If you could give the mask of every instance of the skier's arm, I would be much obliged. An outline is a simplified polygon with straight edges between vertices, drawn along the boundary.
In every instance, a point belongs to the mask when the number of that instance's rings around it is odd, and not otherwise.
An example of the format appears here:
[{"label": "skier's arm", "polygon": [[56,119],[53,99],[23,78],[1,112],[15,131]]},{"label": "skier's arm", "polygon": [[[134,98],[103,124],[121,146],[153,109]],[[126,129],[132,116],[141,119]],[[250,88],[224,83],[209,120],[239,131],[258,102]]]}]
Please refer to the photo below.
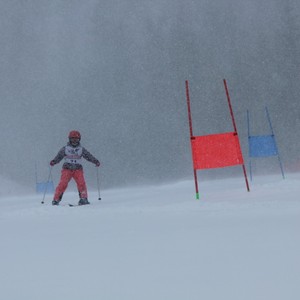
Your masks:
[{"label": "skier's arm", "polygon": [[52,161],[51,159],[50,165],[52,166],[58,163],[64,158],[65,154],[65,147],[64,147],[60,149],[58,153]]},{"label": "skier's arm", "polygon": [[95,164],[95,165],[99,167],[100,165],[100,164],[99,160],[95,158],[92,154],[83,147],[82,156],[84,158],[88,161]]}]

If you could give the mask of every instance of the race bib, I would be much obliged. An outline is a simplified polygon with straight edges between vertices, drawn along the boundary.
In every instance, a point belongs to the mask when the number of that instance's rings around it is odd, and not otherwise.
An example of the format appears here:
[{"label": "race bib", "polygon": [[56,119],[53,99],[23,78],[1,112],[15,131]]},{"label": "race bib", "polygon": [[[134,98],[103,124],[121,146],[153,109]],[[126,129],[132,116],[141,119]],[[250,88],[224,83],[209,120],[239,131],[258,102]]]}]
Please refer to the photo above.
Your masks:
[{"label": "race bib", "polygon": [[82,151],[82,147],[81,146],[77,147],[66,146],[65,149],[65,162],[73,164],[81,164]]}]

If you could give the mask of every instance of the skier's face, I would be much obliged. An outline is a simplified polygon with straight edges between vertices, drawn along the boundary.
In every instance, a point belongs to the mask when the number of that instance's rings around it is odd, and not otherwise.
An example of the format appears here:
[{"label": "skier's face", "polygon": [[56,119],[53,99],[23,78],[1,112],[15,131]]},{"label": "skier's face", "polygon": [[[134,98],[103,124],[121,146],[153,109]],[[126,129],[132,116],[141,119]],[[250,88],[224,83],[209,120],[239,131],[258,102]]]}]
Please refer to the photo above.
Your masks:
[{"label": "skier's face", "polygon": [[69,140],[71,145],[73,146],[77,146],[79,143],[80,139],[78,138],[72,137],[74,138],[70,138]]}]

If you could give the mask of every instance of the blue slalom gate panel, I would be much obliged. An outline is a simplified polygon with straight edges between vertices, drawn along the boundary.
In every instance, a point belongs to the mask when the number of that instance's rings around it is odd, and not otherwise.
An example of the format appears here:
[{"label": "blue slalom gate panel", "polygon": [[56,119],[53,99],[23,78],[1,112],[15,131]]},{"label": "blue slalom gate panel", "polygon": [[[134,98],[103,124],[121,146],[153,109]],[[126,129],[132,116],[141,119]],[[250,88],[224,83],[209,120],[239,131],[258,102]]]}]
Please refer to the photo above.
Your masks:
[{"label": "blue slalom gate panel", "polygon": [[54,193],[54,185],[52,181],[48,181],[50,182],[42,182],[36,183],[36,192],[39,193],[43,194],[44,193],[50,194]]},{"label": "blue slalom gate panel", "polygon": [[252,157],[263,157],[276,156],[279,154],[278,153],[275,140],[273,135],[263,135],[259,136],[249,136],[249,156]]},{"label": "blue slalom gate panel", "polygon": [[266,135],[256,135],[254,136],[250,134],[250,115],[248,109],[247,112],[248,134],[249,150],[249,155],[250,161],[249,159],[250,177],[252,181],[252,169],[251,158],[263,158],[268,157],[277,156],[283,179],[284,177],[284,173],[276,142],[271,121],[267,107],[265,107],[266,115],[269,125],[271,133],[272,134]]}]

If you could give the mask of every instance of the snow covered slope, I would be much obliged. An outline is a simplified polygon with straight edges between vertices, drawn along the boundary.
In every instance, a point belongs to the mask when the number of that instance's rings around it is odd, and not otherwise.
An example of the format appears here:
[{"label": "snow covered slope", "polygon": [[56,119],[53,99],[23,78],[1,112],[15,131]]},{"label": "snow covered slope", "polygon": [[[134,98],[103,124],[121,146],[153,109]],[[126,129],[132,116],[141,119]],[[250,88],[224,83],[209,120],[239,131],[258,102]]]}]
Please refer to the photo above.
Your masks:
[{"label": "snow covered slope", "polygon": [[66,194],[60,207],[51,207],[51,196],[46,196],[45,205],[41,205],[42,195],[0,197],[0,235],[1,241],[0,254],[0,299],[11,300],[32,300],[36,299],[51,300],[94,300],[197,300],[201,299],[260,300],[287,300],[300,299],[300,174],[288,174],[286,179],[282,180],[279,175],[266,177],[255,177],[249,194],[242,178],[204,182],[199,181],[200,200],[195,200],[194,186],[192,181],[179,182],[174,184],[103,191],[99,202],[97,193],[91,192],[89,198],[92,204],[84,207],[68,207],[66,203],[77,203],[77,194],[72,192]]}]

